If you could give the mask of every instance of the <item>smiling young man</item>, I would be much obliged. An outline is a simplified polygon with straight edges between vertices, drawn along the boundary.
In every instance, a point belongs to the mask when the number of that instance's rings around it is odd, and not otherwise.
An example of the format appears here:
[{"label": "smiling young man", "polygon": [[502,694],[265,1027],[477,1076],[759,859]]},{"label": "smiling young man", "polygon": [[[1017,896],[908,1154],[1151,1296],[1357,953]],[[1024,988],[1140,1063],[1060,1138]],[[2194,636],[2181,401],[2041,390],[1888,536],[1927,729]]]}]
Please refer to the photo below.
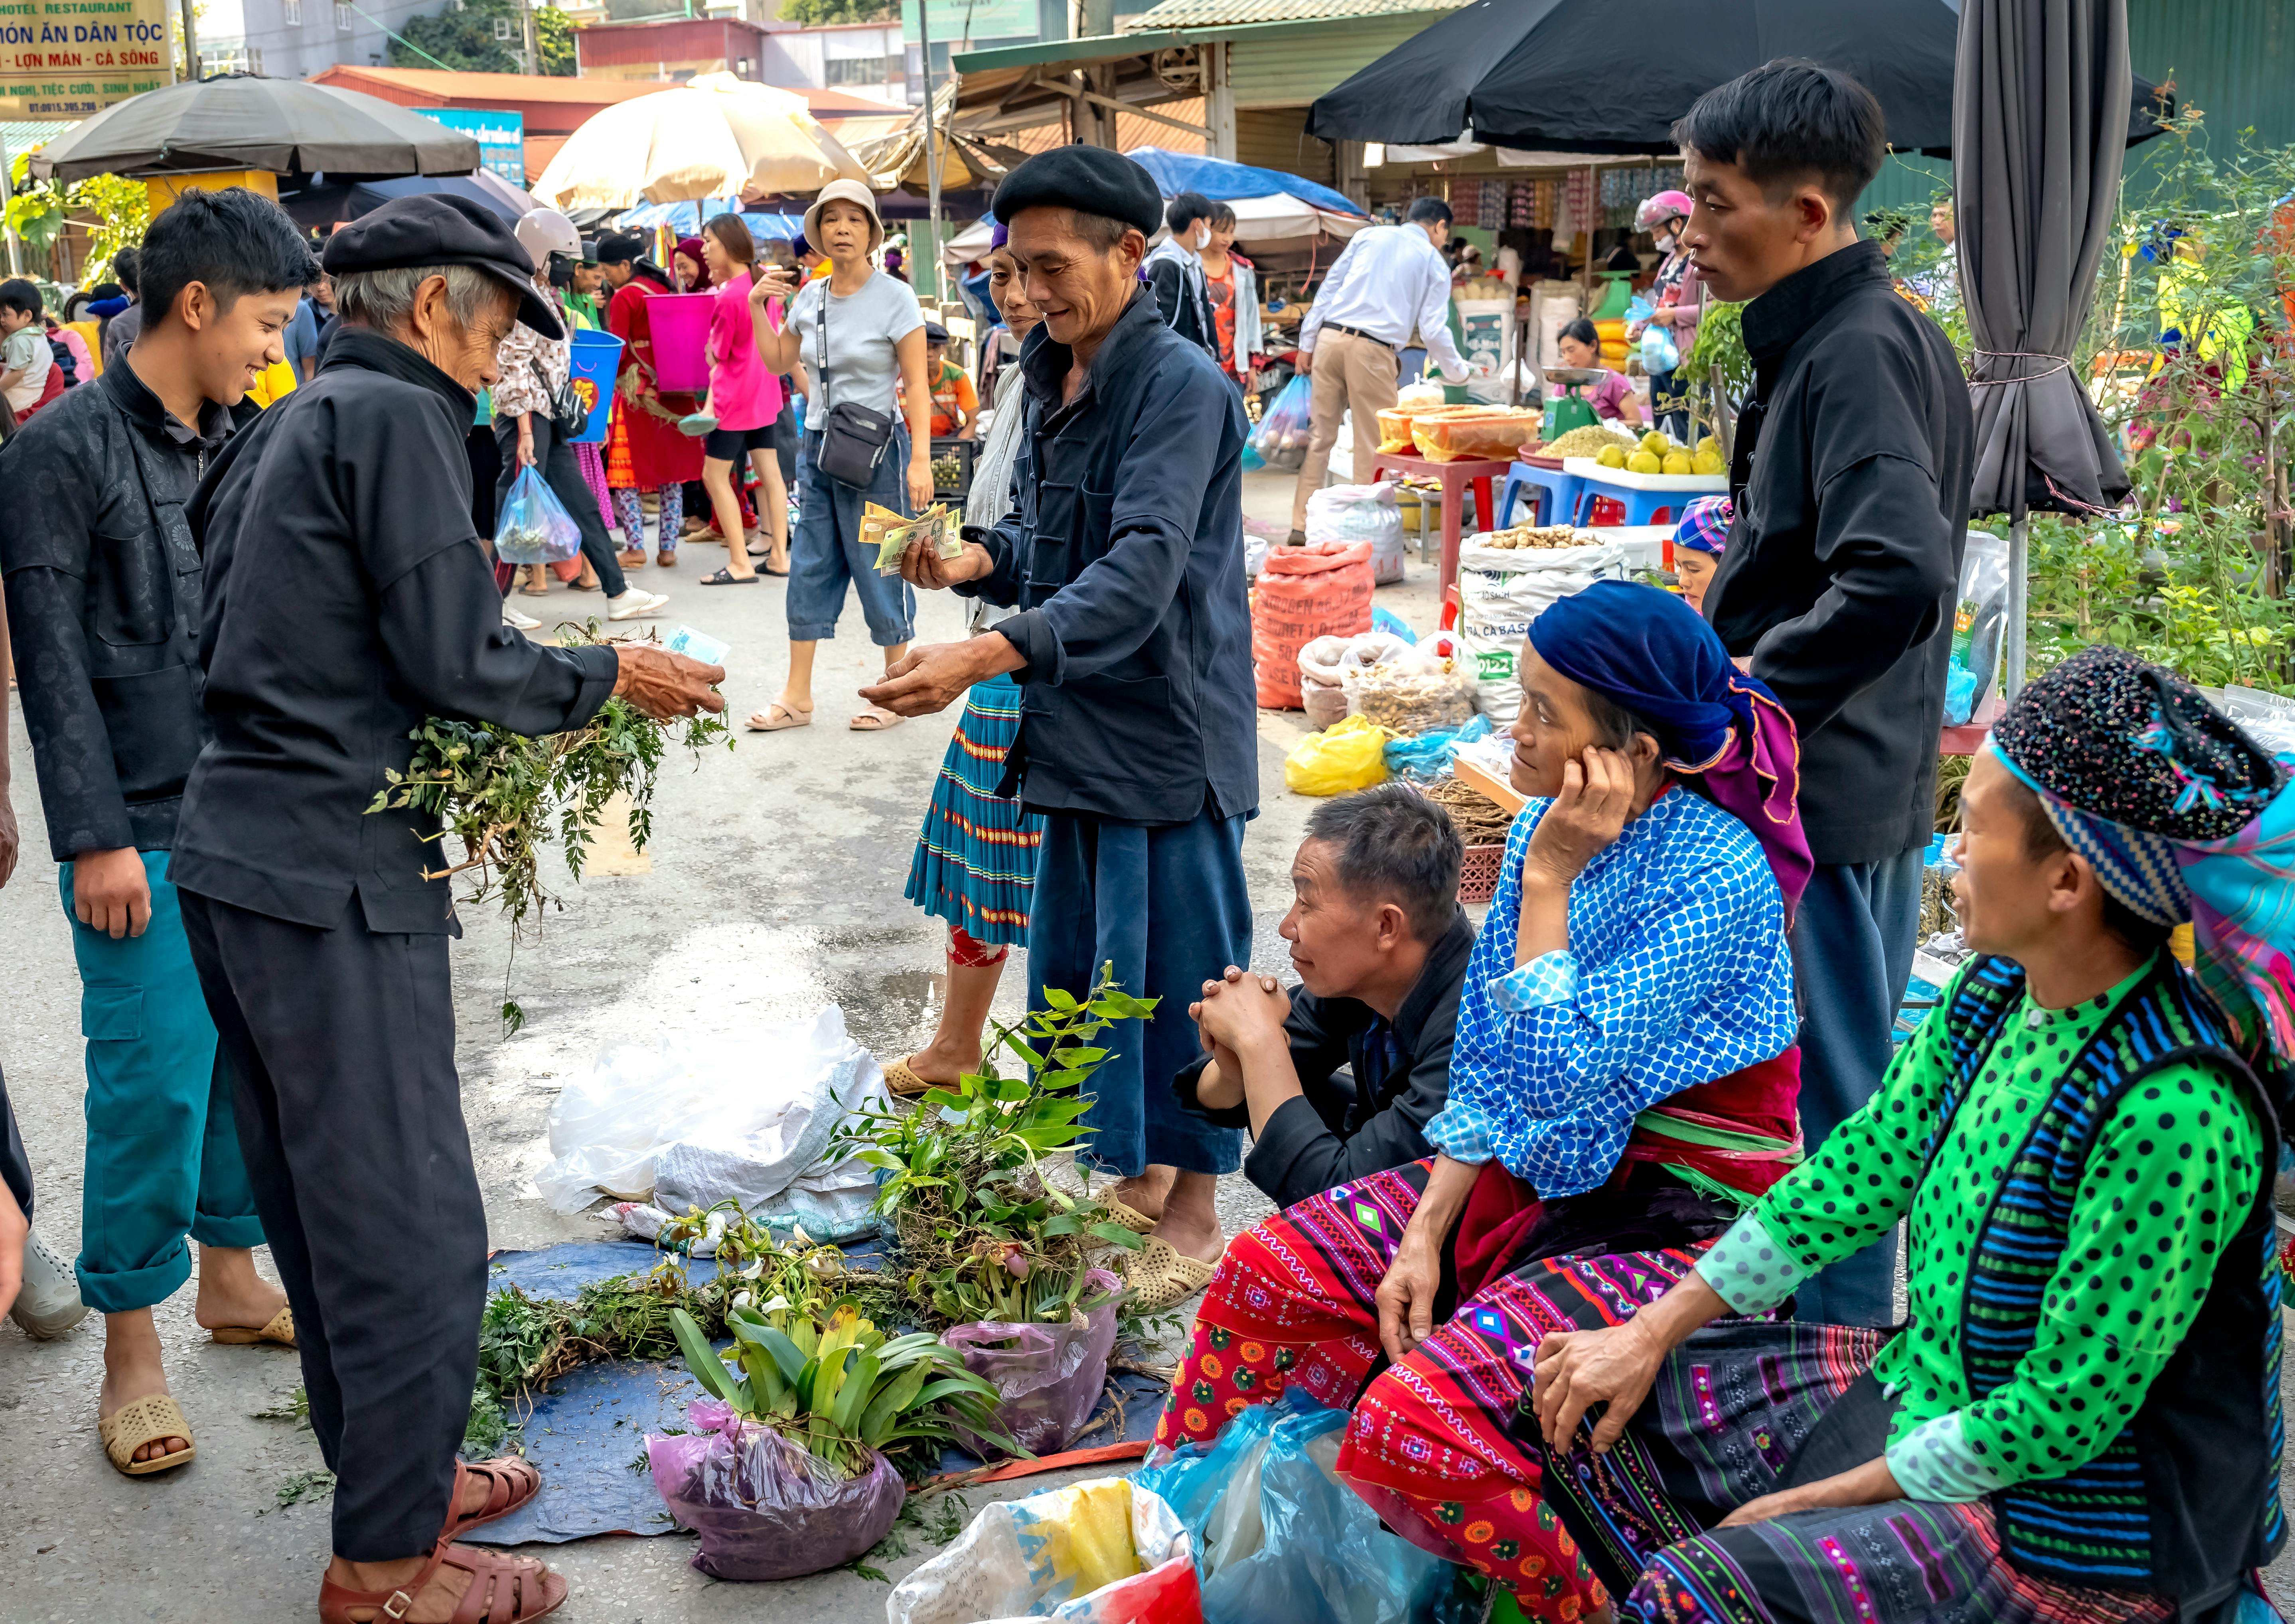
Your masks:
[{"label": "smiling young man", "polygon": [[185,502],[260,372],[283,355],[282,332],[314,267],[295,226],[274,203],[236,188],[190,192],[151,221],[139,266],[147,318],[138,338],[92,388],[71,391],[37,416],[0,453],[0,477],[12,494],[0,539],[7,609],[45,820],[84,988],[87,1124],[79,1281],[85,1302],[106,1315],[105,1376],[97,1415],[113,1465],[134,1475],[179,1466],[193,1458],[191,1426],[168,1393],[151,1308],[183,1286],[192,1267],[186,1236],[200,1245],[196,1322],[223,1342],[294,1341],[284,1294],[256,1275],[250,1249],[264,1239],[234,1127],[230,1086],[189,951],[170,866],[184,786],[208,732],[196,652],[202,615],[202,561],[184,518]]},{"label": "smiling young man", "polygon": [[[1707,93],[1675,126],[1695,206],[1682,240],[1716,298],[1746,302],[1743,335],[1755,367],[1754,394],[1739,420],[1730,481],[1736,517],[1703,610],[1734,657],[1776,694],[1801,730],[1801,806],[1815,869],[1792,934],[1797,980],[1805,1001],[1800,1108],[1812,1147],[1869,1098],[1890,1059],[1891,1027],[1915,945],[1923,854],[1929,838],[1954,593],[1968,513],[1972,430],[1966,384],[1945,334],[1894,294],[1879,246],[1856,239],[1850,209],[1884,156],[1883,117],[1869,92],[1842,72],[1781,60]],[[1802,1312],[1835,1323],[1880,1325],[1892,1320],[1892,1236],[1804,1288]]]},{"label": "smiling young man", "polygon": [[1280,927],[1302,983],[1295,992],[1232,965],[1190,1007],[1205,1051],[1176,1078],[1180,1107],[1224,1127],[1250,1127],[1254,1143],[1243,1171],[1279,1207],[1288,1207],[1349,1179],[1412,1163],[1433,1154],[1424,1129],[1443,1106],[1473,928],[1456,900],[1463,850],[1454,820],[1409,787],[1391,783],[1319,805],[1292,864],[1295,900]]}]

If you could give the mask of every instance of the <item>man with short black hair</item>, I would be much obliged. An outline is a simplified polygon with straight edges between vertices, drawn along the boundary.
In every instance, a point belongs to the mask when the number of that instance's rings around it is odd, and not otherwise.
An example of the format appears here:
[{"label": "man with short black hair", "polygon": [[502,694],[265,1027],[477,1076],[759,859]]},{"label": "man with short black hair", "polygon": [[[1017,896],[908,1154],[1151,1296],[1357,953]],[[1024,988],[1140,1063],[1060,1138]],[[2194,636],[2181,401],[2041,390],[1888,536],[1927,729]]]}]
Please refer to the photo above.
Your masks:
[{"label": "man with short black hair", "polygon": [[233,409],[283,350],[282,332],[312,267],[292,221],[267,199],[237,188],[190,192],[151,220],[143,256],[149,325],[94,385],[59,398],[0,452],[0,480],[12,494],[0,531],[0,565],[43,809],[81,978],[87,1088],[82,1245],[76,1267],[85,1301],[107,1316],[100,1429],[111,1464],[133,1476],[169,1469],[192,1459],[191,1424],[169,1394],[152,1309],[184,1285],[192,1265],[186,1237],[200,1244],[196,1321],[223,1342],[295,1341],[284,1296],[256,1274],[251,1249],[265,1240],[234,1127],[231,1081],[191,958],[172,865],[182,794],[208,730],[197,659],[203,605],[202,560],[183,515],[200,472],[234,431]]},{"label": "man with short black hair", "polygon": [[1205,1052],[1179,1073],[1175,1085],[1181,1108],[1224,1127],[1250,1127],[1254,1143],[1243,1171],[1280,1208],[1352,1180],[1433,1155],[1423,1130],[1445,1104],[1460,992],[1475,933],[1456,899],[1464,845],[1449,813],[1407,786],[1391,783],[1323,803],[1313,814],[1291,866],[1295,898],[1280,927],[1303,984],[1288,995],[1275,980],[1230,965],[1190,1008]]},{"label": "man with short black hair", "polygon": [[1218,1177],[1239,1164],[1237,1133],[1181,1113],[1168,1082],[1198,1048],[1172,997],[1215,966],[1248,961],[1252,918],[1240,845],[1259,793],[1240,511],[1241,402],[1208,353],[1167,327],[1137,274],[1162,201],[1140,165],[1103,148],[1069,145],[1031,158],[1000,185],[995,204],[1028,298],[1045,317],[1023,347],[1026,420],[1013,477],[1017,507],[991,531],[973,530],[954,560],[913,544],[902,561],[905,578],[1020,610],[976,639],[911,649],[863,698],[911,716],[943,709],[984,678],[1011,672],[1022,686],[1022,717],[1002,791],[1046,816],[1027,942],[1034,1004],[1047,986],[1081,996],[1110,961],[1126,993],[1166,1000],[1155,1020],[1118,1022],[1104,1041],[1111,1054],[1093,1078],[1087,1163],[1121,1176],[1115,1196],[1151,1237],[1130,1264],[1129,1281],[1143,1306],[1168,1309],[1203,1287],[1225,1245],[1213,1199]]},{"label": "man with short black hair", "polygon": [[1447,381],[1462,384],[1469,373],[1449,328],[1451,272],[1441,251],[1450,239],[1451,212],[1442,200],[1423,196],[1410,205],[1401,225],[1368,227],[1356,233],[1326,276],[1301,327],[1298,344],[1300,371],[1313,377],[1311,440],[1296,482],[1291,544],[1303,543],[1307,500],[1323,486],[1342,418],[1352,412],[1353,477],[1367,480],[1379,444],[1376,413],[1394,407],[1398,394],[1399,353],[1416,335]]},{"label": "man with short black hair", "polygon": [[103,370],[108,372],[140,332],[144,314],[140,277],[141,252],[135,246],[121,248],[113,257],[111,274],[128,301],[126,306],[107,317],[100,337]]},{"label": "man with short black hair", "polygon": [[1207,244],[1214,205],[1201,194],[1188,190],[1172,197],[1164,214],[1169,235],[1149,250],[1142,265],[1142,273],[1154,294],[1161,318],[1182,337],[1200,344],[1216,357],[1217,347],[1200,255]]},{"label": "man with short black hair", "polygon": [[[1811,1151],[1870,1098],[1891,1058],[1893,1016],[1909,975],[1933,794],[1954,595],[1969,510],[1972,432],[1967,386],[1945,334],[1894,293],[1879,245],[1857,240],[1850,209],[1878,169],[1886,147],[1881,108],[1853,78],[1805,61],[1777,61],[1706,94],[1675,126],[1695,206],[1683,241],[1716,298],[1746,305],[1743,333],[1755,368],[1754,396],[1739,420],[1730,477],[1736,517],[1703,610],[1734,657],[1776,693],[1800,729],[1801,813],[1817,868],[1797,910],[1792,944],[1803,1008],[1800,1109]],[[1893,1236],[1804,1285],[1800,1315],[1838,1324],[1883,1325],[1893,1319]]]}]

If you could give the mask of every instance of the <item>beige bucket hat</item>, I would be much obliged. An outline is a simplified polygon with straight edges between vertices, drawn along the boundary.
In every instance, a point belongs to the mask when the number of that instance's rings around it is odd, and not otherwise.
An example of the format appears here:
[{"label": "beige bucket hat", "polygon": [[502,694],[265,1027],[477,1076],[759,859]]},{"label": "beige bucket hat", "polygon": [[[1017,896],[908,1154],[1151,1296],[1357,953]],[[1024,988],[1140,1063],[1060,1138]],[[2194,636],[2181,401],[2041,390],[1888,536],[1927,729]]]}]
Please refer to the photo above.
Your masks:
[{"label": "beige bucket hat", "polygon": [[882,245],[886,234],[874,194],[865,184],[848,179],[837,179],[823,186],[803,216],[803,227],[806,241],[815,251],[826,254],[819,231],[821,213],[829,203],[841,201],[854,204],[867,212],[870,224],[869,251],[873,253]]}]

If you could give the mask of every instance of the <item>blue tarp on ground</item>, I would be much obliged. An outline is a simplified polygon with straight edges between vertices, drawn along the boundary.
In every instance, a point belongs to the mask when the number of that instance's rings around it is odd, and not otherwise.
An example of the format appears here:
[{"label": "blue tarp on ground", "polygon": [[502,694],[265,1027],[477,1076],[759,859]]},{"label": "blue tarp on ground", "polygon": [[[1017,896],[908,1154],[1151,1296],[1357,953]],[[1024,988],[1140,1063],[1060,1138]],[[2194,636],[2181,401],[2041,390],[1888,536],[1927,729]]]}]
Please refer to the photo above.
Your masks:
[{"label": "blue tarp on ground", "polygon": [[1288,194],[1322,209],[1360,216],[1364,211],[1348,198],[1330,188],[1294,175],[1197,155],[1181,154],[1150,146],[1131,149],[1126,155],[1147,168],[1165,197],[1192,190],[1214,201]]},{"label": "blue tarp on ground", "polygon": [[[471,1543],[503,1545],[561,1542],[613,1531],[650,1536],[674,1531],[643,1458],[644,1435],[685,1426],[685,1406],[701,1391],[682,1362],[620,1361],[583,1367],[549,1384],[523,1421],[523,1450],[541,1472],[544,1485],[535,1500],[510,1515],[465,1536]],[[488,1290],[514,1285],[535,1297],[571,1299],[585,1284],[650,1269],[663,1255],[644,1243],[573,1243],[494,1257]],[[1076,1449],[1151,1437],[1164,1389],[1151,1378],[1126,1373],[1115,1380],[1123,1395],[1122,1430],[1117,1432],[1117,1407],[1105,1397],[1094,1425],[1070,1446]],[[965,1472],[984,1464],[972,1455],[951,1448],[938,1467],[942,1473]],[[867,1242],[843,1248],[849,1259],[881,1255],[883,1243]],[[715,1260],[693,1260],[687,1265],[697,1280],[714,1277]]]}]

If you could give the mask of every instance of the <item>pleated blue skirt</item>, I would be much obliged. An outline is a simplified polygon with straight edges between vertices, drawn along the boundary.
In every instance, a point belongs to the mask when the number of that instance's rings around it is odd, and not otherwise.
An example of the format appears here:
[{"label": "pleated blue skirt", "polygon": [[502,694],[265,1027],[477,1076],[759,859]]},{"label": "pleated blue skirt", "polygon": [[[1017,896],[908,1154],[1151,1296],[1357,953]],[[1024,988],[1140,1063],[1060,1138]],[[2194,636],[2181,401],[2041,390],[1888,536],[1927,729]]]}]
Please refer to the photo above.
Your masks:
[{"label": "pleated blue skirt", "polygon": [[904,894],[926,910],[989,946],[1025,944],[1044,820],[1023,812],[1020,803],[996,794],[1020,721],[1021,690],[1010,676],[1000,675],[977,683],[968,692],[967,706],[945,754],[915,849]]}]

